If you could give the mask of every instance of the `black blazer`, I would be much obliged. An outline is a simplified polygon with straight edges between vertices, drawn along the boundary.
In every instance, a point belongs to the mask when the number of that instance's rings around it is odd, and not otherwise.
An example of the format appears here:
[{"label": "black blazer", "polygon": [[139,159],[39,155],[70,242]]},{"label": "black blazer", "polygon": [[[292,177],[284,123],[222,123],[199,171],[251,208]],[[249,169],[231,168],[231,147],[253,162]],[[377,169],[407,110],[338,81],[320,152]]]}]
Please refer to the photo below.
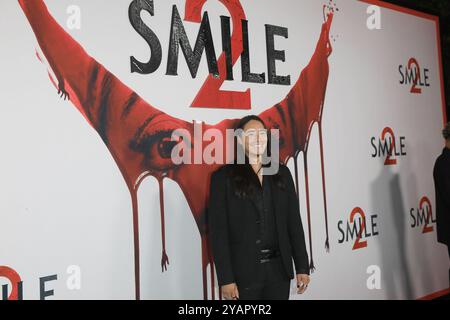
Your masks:
[{"label": "black blazer", "polygon": [[433,173],[434,177],[436,200],[436,216],[437,238],[438,242],[450,245],[450,149],[445,148],[442,153],[437,159],[435,164]]},{"label": "black blazer", "polygon": [[[257,237],[257,230],[258,206],[255,201],[254,197],[241,198],[234,194],[234,181],[229,174],[233,164],[228,164],[221,167],[213,173],[211,177],[208,210],[209,233],[219,286],[234,283],[245,286],[251,283],[256,272],[257,256],[260,245],[256,243]],[[294,278],[293,261],[295,265],[296,274],[309,274],[308,259],[303,228],[299,209],[299,205],[291,173],[287,166],[280,164],[279,169],[286,186],[286,190],[273,183],[272,193],[279,245],[282,261],[287,275],[290,279]],[[264,178],[274,179],[269,175]]]}]

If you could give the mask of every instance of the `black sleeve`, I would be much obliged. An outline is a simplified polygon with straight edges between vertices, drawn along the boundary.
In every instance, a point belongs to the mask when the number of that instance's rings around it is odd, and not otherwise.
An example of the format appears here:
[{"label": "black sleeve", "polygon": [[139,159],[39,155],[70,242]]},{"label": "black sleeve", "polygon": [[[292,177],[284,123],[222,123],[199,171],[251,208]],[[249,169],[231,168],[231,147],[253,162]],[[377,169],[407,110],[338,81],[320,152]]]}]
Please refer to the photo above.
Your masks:
[{"label": "black sleeve", "polygon": [[310,274],[309,265],[308,260],[309,260],[307,252],[303,227],[300,214],[299,204],[292,176],[288,167],[283,165],[280,169],[284,170],[285,180],[287,184],[287,191],[289,196],[288,229],[291,244],[294,263],[297,274]]},{"label": "black sleeve", "polygon": [[211,176],[208,208],[209,216],[209,231],[213,254],[219,286],[225,285],[235,282],[231,262],[229,241],[227,207],[228,207],[226,193],[226,181],[223,172],[215,171]]},{"label": "black sleeve", "polygon": [[447,160],[447,164],[446,162],[442,162],[440,166],[439,175],[439,177],[438,177],[441,190],[440,190],[442,195],[448,195],[448,197],[442,197],[443,200],[448,208],[450,208],[450,166]]}]

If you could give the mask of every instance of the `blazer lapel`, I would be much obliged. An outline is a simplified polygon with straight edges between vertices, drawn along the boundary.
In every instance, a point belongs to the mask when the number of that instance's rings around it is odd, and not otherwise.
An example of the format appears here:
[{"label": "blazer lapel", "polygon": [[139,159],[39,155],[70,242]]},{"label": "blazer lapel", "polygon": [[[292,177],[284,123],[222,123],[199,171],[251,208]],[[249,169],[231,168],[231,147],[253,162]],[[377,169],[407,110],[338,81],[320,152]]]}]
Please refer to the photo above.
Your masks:
[{"label": "blazer lapel", "polygon": [[[255,220],[257,220],[262,212],[263,212],[263,209],[261,205],[261,201],[259,201],[261,196],[260,192],[257,192],[256,196],[255,194],[254,194],[249,197],[250,200],[253,205],[253,206],[256,211],[254,212],[255,214]],[[248,169],[249,170],[252,172],[252,178],[254,179],[254,183],[260,184],[258,176],[256,174],[253,169],[249,166]]]}]

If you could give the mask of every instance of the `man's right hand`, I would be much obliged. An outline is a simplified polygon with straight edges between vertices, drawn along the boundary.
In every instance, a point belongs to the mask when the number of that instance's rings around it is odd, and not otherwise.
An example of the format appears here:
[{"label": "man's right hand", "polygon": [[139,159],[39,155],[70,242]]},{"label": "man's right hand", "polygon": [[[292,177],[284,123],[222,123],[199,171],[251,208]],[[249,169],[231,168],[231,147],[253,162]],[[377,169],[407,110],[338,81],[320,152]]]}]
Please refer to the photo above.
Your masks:
[{"label": "man's right hand", "polygon": [[239,294],[238,289],[236,283],[233,283],[229,284],[221,286],[222,296],[226,299],[228,300],[239,299]]}]

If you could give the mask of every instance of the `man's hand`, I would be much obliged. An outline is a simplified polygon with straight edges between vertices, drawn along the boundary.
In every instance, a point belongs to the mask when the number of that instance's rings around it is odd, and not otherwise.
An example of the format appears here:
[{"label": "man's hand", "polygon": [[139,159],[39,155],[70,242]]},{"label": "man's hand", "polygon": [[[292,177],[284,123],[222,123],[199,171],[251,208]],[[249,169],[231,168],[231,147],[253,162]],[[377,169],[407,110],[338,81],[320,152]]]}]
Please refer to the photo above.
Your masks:
[{"label": "man's hand", "polygon": [[298,287],[297,293],[299,294],[303,294],[307,288],[310,281],[310,279],[309,275],[305,274],[298,274],[296,275],[297,281],[297,289]]},{"label": "man's hand", "polygon": [[232,283],[230,284],[224,285],[221,287],[222,295],[224,298],[228,300],[239,299],[239,294],[238,289],[236,283]]}]

